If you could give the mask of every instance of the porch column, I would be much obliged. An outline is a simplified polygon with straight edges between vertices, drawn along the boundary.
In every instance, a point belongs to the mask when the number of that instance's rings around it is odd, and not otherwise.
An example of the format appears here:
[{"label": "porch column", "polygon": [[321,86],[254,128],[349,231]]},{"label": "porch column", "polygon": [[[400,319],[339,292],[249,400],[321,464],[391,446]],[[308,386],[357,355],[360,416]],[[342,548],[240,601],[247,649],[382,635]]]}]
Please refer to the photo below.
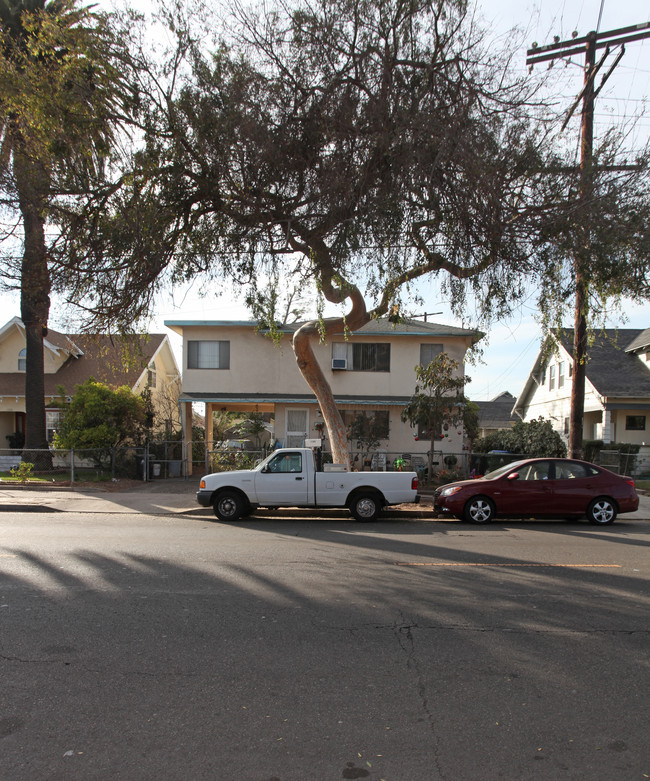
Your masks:
[{"label": "porch column", "polygon": [[611,441],[611,411],[606,409],[602,413],[602,439],[605,444],[609,444]]},{"label": "porch column", "polygon": [[204,426],[206,447],[209,452],[213,448],[213,414],[214,404],[210,402],[205,402],[205,421]]},{"label": "porch column", "polygon": [[183,451],[186,457],[186,468],[188,477],[192,475],[192,402],[181,402],[181,409],[182,418],[181,422],[183,441]]}]

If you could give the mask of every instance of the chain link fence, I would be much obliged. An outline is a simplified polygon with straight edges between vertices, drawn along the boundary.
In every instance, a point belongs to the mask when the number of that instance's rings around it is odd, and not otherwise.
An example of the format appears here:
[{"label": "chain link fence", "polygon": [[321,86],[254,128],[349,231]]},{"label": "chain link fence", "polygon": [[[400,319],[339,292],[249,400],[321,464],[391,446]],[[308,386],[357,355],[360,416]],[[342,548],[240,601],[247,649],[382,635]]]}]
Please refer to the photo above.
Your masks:
[{"label": "chain link fence", "polygon": [[[0,448],[0,477],[10,477],[10,470],[20,470],[18,477],[32,476],[54,482],[85,482],[132,479],[144,481],[162,479],[186,479],[189,475],[189,463],[194,477],[213,472],[250,469],[269,454],[266,448],[249,450],[208,446],[202,440],[185,444],[179,440],[151,442],[141,447],[131,447],[96,449],[54,450],[50,449],[25,451]],[[351,450],[349,467],[354,471],[415,471],[423,483],[441,483],[483,475],[508,463],[527,458],[525,455],[496,452],[486,454],[456,453],[433,453],[433,474],[429,475],[428,455],[380,450],[369,451]],[[602,466],[618,473],[646,479],[650,476],[650,453],[644,451],[638,454],[601,450],[598,461]],[[324,464],[332,461],[331,453],[325,452],[321,456]]]}]

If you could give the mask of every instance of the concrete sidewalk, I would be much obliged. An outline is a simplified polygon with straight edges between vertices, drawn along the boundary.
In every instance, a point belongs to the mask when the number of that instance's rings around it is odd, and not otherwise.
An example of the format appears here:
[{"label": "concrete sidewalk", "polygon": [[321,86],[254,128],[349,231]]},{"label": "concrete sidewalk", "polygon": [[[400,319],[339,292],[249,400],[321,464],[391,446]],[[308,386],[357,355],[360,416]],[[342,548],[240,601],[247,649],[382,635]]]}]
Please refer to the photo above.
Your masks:
[{"label": "concrete sidewalk", "polygon": [[[0,512],[58,512],[130,514],[139,513],[154,515],[195,515],[201,517],[214,517],[212,509],[199,507],[195,496],[198,489],[198,480],[175,479],[140,482],[131,480],[97,485],[80,485],[71,487],[0,484]],[[327,517],[351,517],[347,509],[317,510],[286,508],[280,511],[259,510],[255,514],[260,517],[288,517],[312,515]],[[386,511],[393,517],[432,518],[432,498],[424,496],[420,505],[401,505]]]},{"label": "concrete sidewalk", "polygon": [[[83,513],[173,515],[181,514],[202,517],[214,517],[212,510],[198,506],[195,495],[198,488],[198,479],[169,479],[144,482],[132,480],[101,484],[80,484],[72,487],[20,485],[0,483],[0,512],[68,512]],[[423,519],[434,520],[431,494],[423,493],[420,504],[399,505],[385,510],[383,516],[416,520]],[[352,518],[346,509],[318,510],[286,508],[278,511],[259,510],[254,514],[259,517],[331,517]],[[650,520],[650,496],[640,493],[640,505],[637,512],[623,515],[622,519]]]}]

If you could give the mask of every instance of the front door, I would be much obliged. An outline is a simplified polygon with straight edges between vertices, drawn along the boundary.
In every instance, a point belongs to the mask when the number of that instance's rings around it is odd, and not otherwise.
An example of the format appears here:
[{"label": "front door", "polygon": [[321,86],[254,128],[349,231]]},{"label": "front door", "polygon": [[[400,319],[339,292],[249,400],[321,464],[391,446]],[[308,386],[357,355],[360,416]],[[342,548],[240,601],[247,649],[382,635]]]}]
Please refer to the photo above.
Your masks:
[{"label": "front door", "polygon": [[286,433],[285,438],[286,442],[285,447],[304,447],[304,441],[307,437],[309,429],[308,410],[304,409],[287,409],[286,414]]}]

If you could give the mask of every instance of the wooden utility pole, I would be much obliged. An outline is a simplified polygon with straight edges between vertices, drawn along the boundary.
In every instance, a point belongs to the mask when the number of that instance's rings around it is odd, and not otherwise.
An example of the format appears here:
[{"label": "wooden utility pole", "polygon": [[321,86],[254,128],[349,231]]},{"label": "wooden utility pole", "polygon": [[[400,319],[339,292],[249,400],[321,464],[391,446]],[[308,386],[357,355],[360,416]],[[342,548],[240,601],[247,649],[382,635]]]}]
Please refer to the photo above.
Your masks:
[{"label": "wooden utility pole", "polygon": [[[580,167],[580,195],[579,224],[577,228],[581,233],[578,250],[573,258],[575,282],[574,332],[572,362],[573,366],[571,396],[569,443],[569,456],[573,458],[583,458],[584,404],[586,381],[587,343],[587,330],[589,298],[590,226],[589,212],[593,189],[593,134],[595,98],[624,54],[626,43],[650,37],[650,22],[603,33],[590,32],[587,36],[540,47],[535,45],[528,50],[526,63],[530,65],[578,54],[585,53],[584,82],[583,89],[564,122],[563,130],[581,99],[582,101],[581,150]],[[610,52],[610,46],[621,46],[620,52],[609,70],[604,76],[598,89],[595,89],[595,78]],[[601,48],[606,48],[603,58],[596,64],[596,51]]]}]

